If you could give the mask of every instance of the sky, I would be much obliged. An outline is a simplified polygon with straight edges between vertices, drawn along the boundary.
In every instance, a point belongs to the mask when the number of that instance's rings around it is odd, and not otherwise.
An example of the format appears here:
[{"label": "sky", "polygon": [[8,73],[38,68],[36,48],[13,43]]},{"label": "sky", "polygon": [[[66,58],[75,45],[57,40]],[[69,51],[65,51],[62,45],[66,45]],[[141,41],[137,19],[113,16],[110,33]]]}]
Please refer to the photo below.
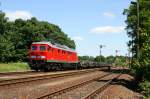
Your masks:
[{"label": "sky", "polygon": [[86,55],[91,56],[96,56],[100,54],[100,49],[99,45],[103,45],[106,46],[102,48],[102,55],[106,56],[115,55],[116,55],[116,50],[118,50],[118,55],[124,55],[129,52],[128,51],[127,43],[129,39],[124,29],[126,25],[124,21],[126,20],[126,16],[122,14],[124,9],[129,7],[131,0],[0,0],[1,2],[1,8],[3,12],[5,12],[10,21],[14,21],[15,19],[20,18],[24,19],[24,20],[32,18],[30,17],[35,17],[39,20],[44,21],[58,25],[69,37],[75,41],[76,46],[76,50],[80,56]]}]

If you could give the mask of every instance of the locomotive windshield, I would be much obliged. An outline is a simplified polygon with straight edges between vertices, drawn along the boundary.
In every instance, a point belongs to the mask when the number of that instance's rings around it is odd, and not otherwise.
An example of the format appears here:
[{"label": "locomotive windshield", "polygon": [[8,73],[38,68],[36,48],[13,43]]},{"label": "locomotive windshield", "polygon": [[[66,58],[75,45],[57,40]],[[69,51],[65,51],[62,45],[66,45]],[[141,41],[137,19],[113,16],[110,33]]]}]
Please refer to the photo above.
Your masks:
[{"label": "locomotive windshield", "polygon": [[32,45],[31,50],[37,50],[37,46],[33,46]]},{"label": "locomotive windshield", "polygon": [[46,50],[46,46],[40,46],[40,51],[45,51]]}]

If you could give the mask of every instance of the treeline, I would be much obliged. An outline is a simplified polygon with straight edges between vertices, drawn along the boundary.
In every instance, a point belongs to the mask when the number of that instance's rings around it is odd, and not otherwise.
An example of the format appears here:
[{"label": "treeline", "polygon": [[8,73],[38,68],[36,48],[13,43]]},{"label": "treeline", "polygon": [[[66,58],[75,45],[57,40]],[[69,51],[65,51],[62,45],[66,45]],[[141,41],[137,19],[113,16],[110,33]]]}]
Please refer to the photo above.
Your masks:
[{"label": "treeline", "polygon": [[9,21],[7,17],[5,17],[5,13],[1,12],[0,13],[0,62],[9,62],[14,61],[12,62],[21,61],[26,61],[27,59],[28,49],[30,46],[32,42],[43,41],[50,41],[53,43],[57,43],[68,46],[69,47],[75,49],[75,45],[74,41],[69,38],[57,25],[49,23],[45,21],[40,21],[33,17],[32,18],[27,20],[17,19],[14,21]]},{"label": "treeline", "polygon": [[79,60],[82,61],[89,61],[96,62],[107,63],[111,64],[115,66],[129,66],[130,59],[128,57],[122,56],[106,56],[108,57],[100,56],[95,56],[97,57],[89,56],[79,56]]},{"label": "treeline", "polygon": [[[126,30],[128,35],[131,39],[128,44],[129,48],[130,48],[132,53],[133,53],[132,62],[132,70],[135,75],[136,79],[140,84],[140,86],[142,90],[145,94],[145,95],[150,97],[150,1],[148,0],[136,0],[140,2],[136,2],[133,0],[129,7],[129,8],[124,10],[124,15],[128,16],[127,17],[127,20],[125,21],[127,25]],[[138,3],[139,5],[139,10],[138,7]],[[138,9],[139,11],[136,10]],[[139,18],[138,16],[139,14]],[[139,19],[139,23],[138,21]]]}]

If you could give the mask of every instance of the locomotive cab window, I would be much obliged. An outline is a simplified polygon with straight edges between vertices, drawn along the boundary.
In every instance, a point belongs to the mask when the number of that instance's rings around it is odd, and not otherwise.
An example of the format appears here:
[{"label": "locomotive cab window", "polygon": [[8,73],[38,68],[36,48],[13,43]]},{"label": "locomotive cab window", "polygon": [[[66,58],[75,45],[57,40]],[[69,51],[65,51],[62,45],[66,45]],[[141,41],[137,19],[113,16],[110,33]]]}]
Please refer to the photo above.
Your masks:
[{"label": "locomotive cab window", "polygon": [[31,50],[35,51],[33,50],[37,50],[37,46],[33,46],[32,45]]},{"label": "locomotive cab window", "polygon": [[46,46],[40,46],[40,51],[45,51],[46,50]]}]

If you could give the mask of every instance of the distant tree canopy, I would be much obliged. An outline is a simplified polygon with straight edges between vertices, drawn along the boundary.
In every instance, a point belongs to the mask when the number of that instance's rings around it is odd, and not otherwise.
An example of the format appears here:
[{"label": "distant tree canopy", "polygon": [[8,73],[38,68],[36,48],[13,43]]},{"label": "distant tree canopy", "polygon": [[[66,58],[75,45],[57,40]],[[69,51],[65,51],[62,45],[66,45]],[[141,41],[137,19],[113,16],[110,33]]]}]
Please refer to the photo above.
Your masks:
[{"label": "distant tree canopy", "polygon": [[69,47],[75,49],[75,42],[68,37],[57,25],[49,23],[45,21],[38,21],[35,17],[31,17],[33,18],[27,20],[17,19],[14,21],[8,21],[8,18],[5,17],[5,13],[1,12],[0,15],[0,62],[5,62],[16,61],[20,60],[21,61],[25,61],[27,58],[28,49],[32,42],[43,41],[49,41],[53,43],[57,43],[68,46]]},{"label": "distant tree canopy", "polygon": [[95,58],[92,56],[80,56],[78,57],[80,61],[94,61]]},{"label": "distant tree canopy", "polygon": [[129,65],[126,60],[128,60],[128,61],[129,63],[129,59],[126,58],[128,57],[124,56],[116,56],[118,57],[114,56],[106,56],[108,57],[100,56],[95,56],[97,57],[89,56],[79,56],[79,60],[82,61],[87,61],[98,62],[112,64],[115,66],[128,66]]},{"label": "distant tree canopy", "polygon": [[[126,21],[125,21],[127,25],[126,30],[128,35],[131,39],[128,43],[129,48],[130,47],[133,54],[132,68],[133,70],[137,76],[137,77],[141,77],[142,80],[143,78],[150,81],[150,76],[149,78],[150,72],[150,1],[148,0],[139,0],[139,28],[138,28],[137,23],[137,2],[134,4],[130,4],[129,8],[124,10],[124,15],[128,16],[127,17]],[[140,57],[138,58],[136,58],[137,54],[137,45],[139,45],[139,53]],[[139,29],[139,40],[138,42],[137,30],[138,29]]]}]

